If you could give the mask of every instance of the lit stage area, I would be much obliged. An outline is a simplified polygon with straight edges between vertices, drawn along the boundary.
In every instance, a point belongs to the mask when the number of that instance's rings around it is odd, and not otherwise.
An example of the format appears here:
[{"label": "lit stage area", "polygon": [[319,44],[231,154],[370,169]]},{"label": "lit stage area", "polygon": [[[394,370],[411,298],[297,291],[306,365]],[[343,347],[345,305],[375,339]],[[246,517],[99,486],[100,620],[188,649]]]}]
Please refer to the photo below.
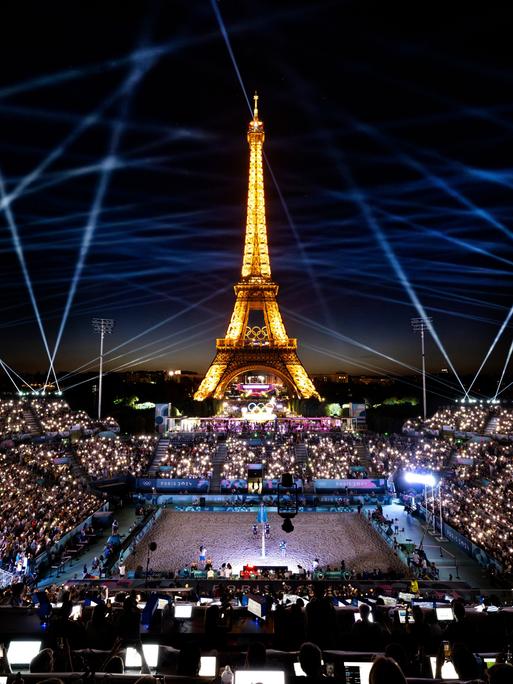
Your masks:
[{"label": "lit stage area", "polygon": [[[166,510],[146,537],[141,540],[134,555],[127,562],[127,569],[134,569],[138,566],[145,568],[148,544],[153,541],[157,543],[157,550],[151,555],[150,569],[159,572],[177,571],[195,562],[199,564],[200,545],[206,547],[206,558],[211,558],[214,569],[218,569],[224,563],[231,563],[234,573],[239,573],[244,565],[286,567],[293,572],[297,572],[299,563],[306,571],[314,569],[314,559],[318,558],[320,567],[330,566],[338,569],[342,560],[346,562],[346,567],[357,572],[379,569],[384,572],[395,570],[404,572],[405,567],[362,515],[355,513],[302,513],[293,518],[294,532],[287,534],[281,530],[283,519],[276,513],[269,513],[270,536],[266,541],[266,556],[262,559],[260,525],[258,534],[253,534],[253,526],[256,522],[256,513],[210,512],[182,512]],[[279,549],[282,542],[286,542],[286,551]]]}]

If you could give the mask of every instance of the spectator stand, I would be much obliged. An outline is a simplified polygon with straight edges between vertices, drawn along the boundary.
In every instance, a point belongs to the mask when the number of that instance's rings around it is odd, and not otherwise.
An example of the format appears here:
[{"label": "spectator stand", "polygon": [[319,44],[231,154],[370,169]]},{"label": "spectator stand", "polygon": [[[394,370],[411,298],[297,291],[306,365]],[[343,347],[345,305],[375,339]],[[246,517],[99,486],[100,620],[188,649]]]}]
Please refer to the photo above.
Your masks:
[{"label": "spectator stand", "polygon": [[[91,537],[84,543],[80,545],[75,542],[75,539],[82,529],[91,527],[92,526],[95,515],[109,510],[109,505],[107,501],[96,511],[89,516],[73,529],[68,532],[59,539],[54,545],[37,556],[34,564],[34,568],[38,575],[43,574],[49,570],[54,572],[56,577],[61,575],[66,568],[66,564],[71,568],[74,560],[78,559],[90,545],[92,541]],[[77,552],[70,555],[72,550]]]},{"label": "spectator stand", "polygon": [[[472,559],[488,570],[494,568],[497,573],[503,573],[503,565],[497,559],[475,544],[469,539],[460,533],[444,521],[443,524],[443,533],[448,540],[456,544]],[[432,519],[432,515],[430,511],[428,512],[423,505],[418,505],[419,511],[424,520],[429,519],[431,524],[435,524],[436,530],[440,531],[440,522],[439,518]]]}]

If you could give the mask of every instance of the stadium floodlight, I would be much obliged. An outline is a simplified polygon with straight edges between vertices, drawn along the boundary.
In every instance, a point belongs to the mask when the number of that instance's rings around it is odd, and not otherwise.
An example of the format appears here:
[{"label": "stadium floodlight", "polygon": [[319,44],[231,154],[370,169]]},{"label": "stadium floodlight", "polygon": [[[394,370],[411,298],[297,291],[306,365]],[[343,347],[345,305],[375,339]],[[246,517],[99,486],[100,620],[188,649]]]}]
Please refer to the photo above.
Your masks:
[{"label": "stadium floodlight", "polygon": [[101,421],[102,386],[103,366],[103,352],[104,338],[106,334],[111,334],[115,323],[114,319],[100,318],[96,317],[92,319],[93,331],[100,334],[100,352],[99,377],[98,400],[98,420]]},{"label": "stadium floodlight", "polygon": [[422,371],[423,399],[423,415],[425,421],[427,417],[427,407],[426,384],[425,357],[425,331],[429,329],[429,325],[432,321],[432,317],[418,318],[411,318],[411,322],[414,332],[420,332],[421,338]]},{"label": "stadium floodlight", "polygon": [[427,473],[406,472],[404,476],[405,481],[409,484],[420,484],[429,487],[436,487],[436,479],[433,474]]}]

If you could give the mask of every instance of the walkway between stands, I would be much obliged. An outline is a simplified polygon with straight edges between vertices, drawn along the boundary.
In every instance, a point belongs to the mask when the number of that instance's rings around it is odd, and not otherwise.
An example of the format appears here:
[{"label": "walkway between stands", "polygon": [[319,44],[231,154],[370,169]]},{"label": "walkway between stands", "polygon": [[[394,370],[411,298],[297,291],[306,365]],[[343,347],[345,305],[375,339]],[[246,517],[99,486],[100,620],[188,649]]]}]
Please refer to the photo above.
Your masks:
[{"label": "walkway between stands", "polygon": [[[53,572],[39,581],[38,586],[43,587],[56,583],[62,583],[69,580],[78,579],[82,579],[84,564],[91,573],[92,564],[95,557],[100,557],[106,544],[107,540],[111,533],[111,529],[105,529],[103,534],[85,553],[70,564],[66,564],[64,571],[58,576]],[[135,506],[131,505],[114,511],[114,517],[117,521],[119,525],[119,533],[123,541],[129,530],[134,524],[136,520],[135,511]]]},{"label": "walkway between stands", "polygon": [[[399,533],[398,538],[399,543],[410,540],[418,546],[422,542],[429,562],[434,562],[439,570],[440,580],[449,580],[449,574],[456,580],[460,579],[473,587],[485,589],[493,588],[484,568],[466,554],[462,549],[452,542],[446,541],[441,542],[430,532],[425,531],[426,526],[424,520],[407,514],[402,505],[394,503],[383,507],[384,515],[389,519],[398,519],[398,527],[406,531]],[[442,548],[442,557],[439,553]]]}]

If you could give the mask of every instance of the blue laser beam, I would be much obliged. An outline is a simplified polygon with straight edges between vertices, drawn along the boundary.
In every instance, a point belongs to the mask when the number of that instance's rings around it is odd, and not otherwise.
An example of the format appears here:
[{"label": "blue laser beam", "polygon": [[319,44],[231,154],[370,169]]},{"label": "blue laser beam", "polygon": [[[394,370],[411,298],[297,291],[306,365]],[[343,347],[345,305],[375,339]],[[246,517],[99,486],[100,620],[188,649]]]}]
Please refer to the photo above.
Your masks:
[{"label": "blue laser beam", "polygon": [[[302,343],[304,347],[316,352],[343,362],[352,364],[370,371],[374,373],[377,371],[383,375],[392,379],[393,381],[410,386],[418,390],[419,386],[409,381],[404,378],[391,375],[383,368],[372,364],[368,364],[350,357],[347,357],[337,352],[319,347],[315,345]],[[452,401],[455,398],[442,394],[431,389],[427,389],[427,393]]]},{"label": "blue laser beam", "polygon": [[[420,369],[410,365],[353,338],[347,335],[331,329],[303,315],[289,309],[282,307],[287,312],[287,316],[293,320],[305,324],[313,329],[366,351],[392,362],[392,363],[400,366],[420,375],[422,371]],[[457,389],[457,385],[451,384],[434,375],[426,374],[431,377],[432,381],[444,386],[452,390]]]},{"label": "blue laser beam", "polygon": [[472,212],[473,215],[480,218],[490,225],[496,228],[510,239],[513,239],[513,232],[508,229],[506,225],[499,221],[487,210],[477,205],[462,193],[449,184],[442,178],[432,172],[421,162],[405,152],[397,153],[397,149],[392,146],[392,141],[384,136],[383,134],[372,126],[362,122],[352,120],[352,124],[354,129],[365,133],[379,142],[389,149],[392,149],[398,160],[410,168],[414,170],[447,195]]},{"label": "blue laser beam", "polygon": [[365,198],[362,191],[357,187],[351,174],[345,166],[342,172],[353,191],[355,200],[368,225],[382,249],[387,259],[407,293],[420,317],[426,320],[426,325],[431,335],[452,371],[464,392],[465,388],[444,346],[417,295],[417,294],[389,242],[386,236]]},{"label": "blue laser beam", "polygon": [[[131,367],[143,362],[147,363],[148,362],[166,355],[170,349],[174,348],[178,345],[187,342],[185,346],[174,350],[179,352],[183,349],[189,349],[191,346],[190,341],[205,334],[203,330],[184,339],[167,346],[156,351],[162,352],[154,356],[150,356],[156,352],[151,352],[135,359],[128,361],[105,372],[104,375],[116,372],[124,368]],[[72,385],[66,387],[64,391],[67,391],[83,384],[90,382],[95,381],[96,377],[88,378]],[[202,337],[200,342],[208,338]]]},{"label": "blue laser beam", "polygon": [[[210,325],[213,321],[219,319],[221,315],[215,315],[189,326],[182,328],[178,331],[171,334],[156,339],[117,355],[107,360],[110,363],[130,354],[138,352],[147,347],[172,338],[203,326],[207,323]],[[96,356],[88,362],[69,372],[59,378],[60,382],[61,382],[65,379],[75,375],[86,367],[93,364],[98,361],[100,357]],[[105,355],[106,356],[111,352],[106,352]]]},{"label": "blue laser beam", "polygon": [[15,375],[21,380],[23,384],[27,386],[31,391],[34,391],[34,388],[16,371],[11,367],[4,361],[4,365]]},{"label": "blue laser beam", "polygon": [[506,359],[498,382],[496,391],[493,399],[496,400],[499,393],[500,387],[503,381],[505,373],[510,361],[513,351],[513,340],[510,345]]},{"label": "blue laser beam", "polygon": [[507,326],[513,314],[513,306],[512,306],[488,350],[474,378],[466,391],[465,396],[465,400],[468,396],[481,371],[495,347]]},{"label": "blue laser beam", "polygon": [[111,349],[106,355],[112,353],[138,339],[148,334],[187,313],[196,309],[208,301],[232,289],[232,286],[226,286],[211,293],[200,300],[184,308],[182,311],[175,313],[153,325],[141,332]]},{"label": "blue laser beam", "polygon": [[[58,382],[53,363],[47,339],[39,309],[26,263],[21,242],[15,221],[9,204],[6,204],[3,210],[12,239],[28,292],[43,342],[50,364],[50,370],[53,374],[56,384],[57,389],[59,390]],[[0,202],[6,197],[5,187],[2,173],[0,171]]]},{"label": "blue laser beam", "polygon": [[[128,107],[128,97],[131,97],[136,86],[150,67],[150,62],[143,66],[138,63],[133,68],[129,76],[125,81],[123,91],[128,96],[125,100],[122,117],[113,128],[107,157],[105,158],[96,193],[84,232],[77,261],[68,294],[62,318],[51,359],[52,366],[59,348],[62,337],[68,318],[69,314],[91,244],[93,239],[102,205],[106,195],[111,175],[115,166],[115,156],[120,142]],[[45,384],[46,385],[50,373],[49,369]]]},{"label": "blue laser beam", "polygon": [[1,358],[0,361],[0,366],[2,367],[6,374],[9,378],[16,389],[19,395],[21,392],[20,388],[19,388],[14,380],[10,374],[6,366],[2,360]]}]

